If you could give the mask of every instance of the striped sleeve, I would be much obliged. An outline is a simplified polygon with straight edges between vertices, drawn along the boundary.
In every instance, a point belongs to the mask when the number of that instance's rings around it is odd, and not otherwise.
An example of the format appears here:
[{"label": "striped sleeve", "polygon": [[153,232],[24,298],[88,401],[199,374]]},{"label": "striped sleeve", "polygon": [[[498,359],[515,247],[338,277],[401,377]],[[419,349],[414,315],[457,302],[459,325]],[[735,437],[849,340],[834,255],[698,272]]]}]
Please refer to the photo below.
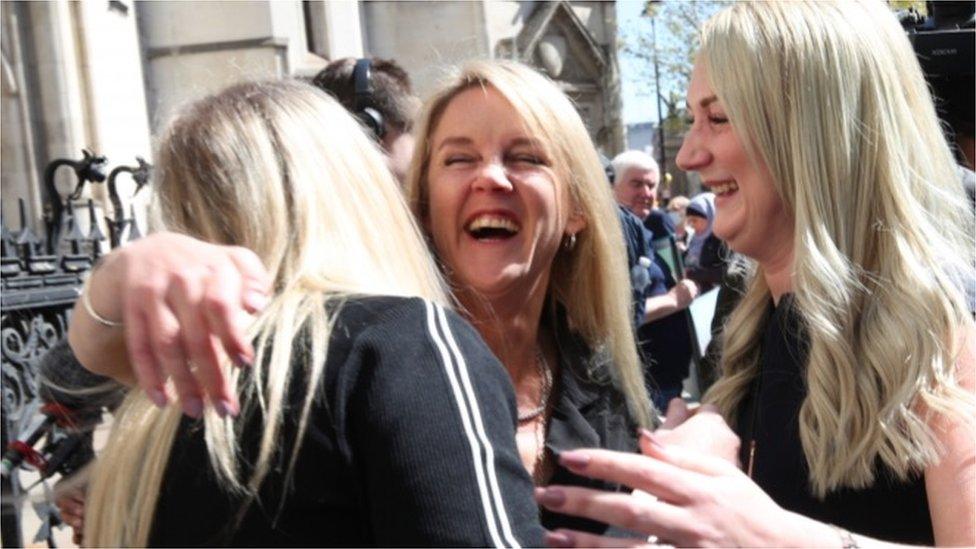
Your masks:
[{"label": "striped sleeve", "polygon": [[370,528],[378,545],[472,546],[513,547],[542,545],[542,531],[529,477],[521,463],[515,444],[515,401],[508,376],[475,331],[459,317],[440,306],[418,299],[387,314],[359,338],[351,359],[362,361],[354,395],[348,400],[349,445],[359,472],[365,506],[370,512]]}]

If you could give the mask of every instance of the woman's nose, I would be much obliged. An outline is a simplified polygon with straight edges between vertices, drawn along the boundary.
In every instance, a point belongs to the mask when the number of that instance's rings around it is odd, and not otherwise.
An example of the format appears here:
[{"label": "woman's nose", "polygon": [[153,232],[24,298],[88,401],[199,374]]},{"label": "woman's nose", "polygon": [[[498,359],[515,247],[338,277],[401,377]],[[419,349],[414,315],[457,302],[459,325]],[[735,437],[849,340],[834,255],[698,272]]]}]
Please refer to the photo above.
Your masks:
[{"label": "woman's nose", "polygon": [[505,167],[499,162],[493,161],[483,163],[479,168],[474,186],[475,189],[490,191],[500,190],[503,191],[509,191],[513,189],[512,183],[508,176]]},{"label": "woman's nose", "polygon": [[686,135],[679,150],[675,160],[677,166],[684,171],[696,171],[708,165],[712,160],[712,156],[693,127]]}]

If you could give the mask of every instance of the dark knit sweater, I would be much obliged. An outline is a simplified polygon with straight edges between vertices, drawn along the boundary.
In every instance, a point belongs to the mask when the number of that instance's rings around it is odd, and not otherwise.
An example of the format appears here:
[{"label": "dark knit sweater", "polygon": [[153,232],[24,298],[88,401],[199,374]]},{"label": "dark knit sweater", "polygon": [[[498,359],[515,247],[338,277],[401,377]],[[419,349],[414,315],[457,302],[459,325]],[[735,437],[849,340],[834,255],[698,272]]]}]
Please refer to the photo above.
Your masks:
[{"label": "dark knit sweater", "polygon": [[[324,373],[289,486],[284,477],[296,436],[299,411],[306,384],[297,379],[289,398],[278,458],[261,490],[260,497],[239,521],[240,498],[229,495],[217,484],[208,461],[199,421],[183,420],[167,466],[149,545],[178,546],[222,545],[243,546],[541,546],[543,533],[532,497],[532,484],[515,447],[516,406],[509,377],[476,332],[455,314],[419,299],[374,297],[351,300],[341,308],[331,335]],[[255,451],[263,422],[253,416],[242,445],[245,471]]]}]

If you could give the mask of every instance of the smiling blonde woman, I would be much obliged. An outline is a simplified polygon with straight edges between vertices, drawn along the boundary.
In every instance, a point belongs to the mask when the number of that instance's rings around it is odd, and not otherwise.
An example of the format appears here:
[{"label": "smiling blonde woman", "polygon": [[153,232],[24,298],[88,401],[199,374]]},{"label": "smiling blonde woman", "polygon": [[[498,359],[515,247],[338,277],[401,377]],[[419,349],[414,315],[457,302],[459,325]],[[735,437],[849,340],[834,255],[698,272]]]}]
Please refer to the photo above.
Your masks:
[{"label": "smiling blonde woman", "polygon": [[[917,60],[904,32],[883,2],[869,1],[744,2],[722,11],[706,24],[687,99],[695,119],[677,158],[683,169],[694,170],[717,195],[714,233],[758,264],[758,273],[725,327],[723,375],[704,398],[719,407],[742,439],[741,459],[745,472],[701,458],[648,447],[653,459],[612,458],[590,468],[599,477],[628,463],[649,482],[631,477],[633,485],[667,497],[667,502],[644,505],[607,499],[588,513],[638,518],[631,527],[682,545],[856,546],[870,538],[904,543],[972,546],[976,541],[976,398],[976,333],[964,294],[974,283],[973,220]],[[580,510],[593,499],[564,497],[558,508]]]}]

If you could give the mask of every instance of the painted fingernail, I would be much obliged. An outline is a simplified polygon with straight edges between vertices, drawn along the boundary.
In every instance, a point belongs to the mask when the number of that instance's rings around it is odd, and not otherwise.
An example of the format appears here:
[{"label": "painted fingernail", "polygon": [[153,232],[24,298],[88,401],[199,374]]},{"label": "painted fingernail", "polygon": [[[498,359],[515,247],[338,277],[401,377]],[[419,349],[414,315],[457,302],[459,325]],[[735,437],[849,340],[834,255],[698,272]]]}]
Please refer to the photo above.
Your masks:
[{"label": "painted fingernail", "polygon": [[238,411],[235,405],[230,401],[226,399],[221,399],[212,403],[217,414],[222,418],[229,417],[227,416],[233,417],[237,415]]},{"label": "painted fingernail", "polygon": [[590,458],[588,455],[572,452],[562,452],[559,457],[559,462],[564,466],[573,471],[580,471],[586,468],[590,462]]},{"label": "painted fingernail", "polygon": [[545,542],[548,547],[561,548],[570,548],[575,547],[575,541],[572,535],[565,532],[546,532],[544,539]]},{"label": "painted fingernail", "polygon": [[158,407],[162,408],[166,407],[168,403],[168,399],[163,391],[154,388],[147,391],[147,395],[152,402]]},{"label": "painted fingernail", "polygon": [[558,488],[549,487],[544,489],[543,492],[537,495],[537,500],[546,507],[555,508],[561,507],[566,502],[566,495],[564,491]]},{"label": "painted fingernail", "polygon": [[196,397],[189,397],[184,400],[183,406],[183,410],[185,414],[193,418],[198,419],[202,416],[203,408],[203,404],[200,398]]},{"label": "painted fingernail", "polygon": [[253,289],[245,292],[243,299],[243,304],[249,309],[254,312],[263,310],[269,301],[268,297],[262,292]]},{"label": "painted fingernail", "polygon": [[228,406],[226,402],[222,400],[217,400],[212,403],[215,413],[221,418],[226,418],[230,413]]},{"label": "painted fingernail", "polygon": [[247,355],[242,353],[236,354],[235,363],[239,368],[244,368],[253,365],[253,359]]}]

